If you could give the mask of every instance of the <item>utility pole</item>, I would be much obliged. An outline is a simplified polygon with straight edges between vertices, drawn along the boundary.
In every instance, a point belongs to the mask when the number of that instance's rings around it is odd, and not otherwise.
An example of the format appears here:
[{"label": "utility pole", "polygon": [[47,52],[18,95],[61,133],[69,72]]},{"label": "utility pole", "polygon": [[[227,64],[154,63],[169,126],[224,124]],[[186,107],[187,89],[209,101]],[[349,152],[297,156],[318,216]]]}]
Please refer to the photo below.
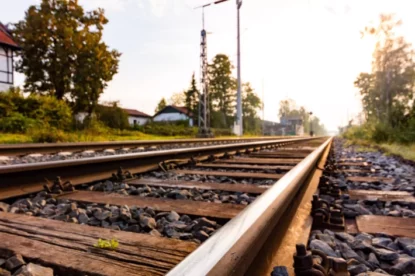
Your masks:
[{"label": "utility pole", "polygon": [[203,138],[207,138],[214,137],[210,129],[210,113],[209,102],[208,79],[208,74],[207,70],[208,66],[207,57],[207,33],[205,29],[204,12],[204,8],[212,4],[211,3],[195,8],[202,8],[202,21],[201,42],[200,47],[201,47],[200,60],[201,86],[201,94],[199,100],[199,115],[198,124],[199,130],[197,136]]},{"label": "utility pole", "polygon": [[262,80],[262,135],[265,136],[265,114],[264,107],[265,109],[264,93],[264,77]]},{"label": "utility pole", "polygon": [[[237,96],[236,117],[236,121],[234,127],[235,135],[236,133],[239,137],[243,135],[243,120],[242,105],[241,82],[241,71],[240,48],[240,9],[242,5],[242,0],[236,0],[237,16]],[[214,4],[218,4],[229,0],[219,0],[214,2]]]},{"label": "utility pole", "polygon": [[243,135],[243,123],[242,108],[242,104],[241,83],[241,70],[240,49],[240,9],[242,4],[242,0],[236,0],[237,12],[237,87],[237,126],[238,126],[237,130],[239,131],[238,135],[241,136]]}]

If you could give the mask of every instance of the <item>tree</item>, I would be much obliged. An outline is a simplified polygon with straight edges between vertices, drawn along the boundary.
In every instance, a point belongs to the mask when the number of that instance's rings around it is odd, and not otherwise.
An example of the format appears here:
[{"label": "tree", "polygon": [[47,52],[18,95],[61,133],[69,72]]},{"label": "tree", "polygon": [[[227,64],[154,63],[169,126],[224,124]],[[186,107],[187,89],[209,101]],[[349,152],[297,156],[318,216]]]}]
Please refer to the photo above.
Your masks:
[{"label": "tree", "polygon": [[251,86],[249,82],[243,84],[242,97],[242,101],[243,119],[244,129],[248,132],[258,133],[260,130],[260,119],[257,115],[257,111],[262,105],[260,98],[256,94]]},{"label": "tree", "polygon": [[234,117],[236,93],[236,81],[231,75],[233,67],[228,57],[223,54],[217,54],[214,58],[208,69],[209,77],[209,84],[210,102],[211,100],[213,110],[211,123],[213,127],[228,128],[232,125]]},{"label": "tree", "polygon": [[287,115],[288,115],[294,111],[295,109],[296,111],[296,104],[294,100],[290,99],[288,99],[280,101],[279,116],[281,117]]},{"label": "tree", "polygon": [[158,104],[155,110],[155,114],[156,113],[160,111],[165,108],[167,104],[166,105],[166,101],[165,98],[162,98]]},{"label": "tree", "polygon": [[168,101],[170,105],[181,106],[183,106],[185,103],[185,93],[184,91],[182,92],[173,93],[171,97],[170,97]]},{"label": "tree", "polygon": [[39,6],[30,6],[23,20],[15,24],[12,32],[17,42],[22,48],[16,66],[17,71],[26,75],[24,87],[25,91],[33,93],[52,95],[58,99],[65,99],[71,102],[74,111],[87,111],[90,115],[97,104],[99,98],[107,84],[117,72],[120,53],[115,50],[109,50],[107,45],[102,40],[102,33],[104,26],[108,21],[104,14],[104,10],[100,9],[85,13],[77,0],[43,0]]},{"label": "tree", "polygon": [[414,51],[411,45],[405,41],[403,37],[396,35],[395,30],[403,23],[399,20],[395,20],[392,15],[381,15],[380,16],[380,24],[376,27],[366,27],[362,35],[374,36],[377,40],[373,56],[371,73],[361,73],[355,82],[355,86],[359,89],[362,99],[363,108],[368,121],[375,122],[381,122],[392,127],[396,127],[404,121],[405,116],[413,110],[413,100],[415,89],[415,68]]},{"label": "tree", "polygon": [[195,123],[195,125],[197,125],[198,119],[198,108],[200,93],[198,89],[197,90],[197,86],[195,78],[195,74],[193,73],[189,89],[184,92],[185,98],[185,105],[188,110],[192,113],[193,113],[193,119]]}]

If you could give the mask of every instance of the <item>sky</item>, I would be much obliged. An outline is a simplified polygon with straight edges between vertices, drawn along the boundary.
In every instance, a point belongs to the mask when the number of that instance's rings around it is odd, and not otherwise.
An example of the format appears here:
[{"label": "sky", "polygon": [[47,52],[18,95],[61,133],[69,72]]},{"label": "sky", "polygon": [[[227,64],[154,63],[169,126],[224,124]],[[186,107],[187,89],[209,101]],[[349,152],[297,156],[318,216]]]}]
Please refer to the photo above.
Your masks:
[{"label": "sky", "polygon": [[[368,38],[361,38],[360,30],[377,21],[381,13],[395,13],[403,22],[402,33],[409,42],[415,43],[414,21],[415,0],[243,0],[241,11],[241,74],[243,82],[250,82],[265,104],[265,120],[278,121],[279,101],[289,98],[318,116],[328,130],[335,130],[359,113],[361,108],[358,92],[353,84],[359,73],[370,71],[374,41]],[[200,32],[202,25],[201,10],[193,8],[211,1],[199,0],[78,0],[85,10],[103,8],[109,21],[104,30],[104,42],[122,53],[118,73],[108,85],[102,97],[101,101],[119,101],[122,107],[136,109],[152,115],[161,97],[169,98],[173,93],[180,92],[189,87],[192,73],[198,78],[200,69]],[[216,5],[212,5],[205,9],[205,28],[209,32],[207,44],[209,61],[219,52],[228,55],[236,68],[236,6],[233,0]],[[4,23],[16,22],[24,18],[24,14],[30,5],[39,4],[40,0],[0,0],[0,21]],[[16,74],[15,85],[23,85],[24,75]]]}]

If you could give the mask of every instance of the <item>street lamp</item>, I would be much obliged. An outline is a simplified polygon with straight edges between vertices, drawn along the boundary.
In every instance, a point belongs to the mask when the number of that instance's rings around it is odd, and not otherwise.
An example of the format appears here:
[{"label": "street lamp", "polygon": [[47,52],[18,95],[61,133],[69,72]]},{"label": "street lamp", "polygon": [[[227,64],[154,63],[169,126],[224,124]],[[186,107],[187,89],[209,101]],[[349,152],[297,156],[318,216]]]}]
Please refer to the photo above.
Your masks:
[{"label": "street lamp", "polygon": [[311,137],[312,137],[314,133],[313,134],[312,125],[312,121],[311,117],[313,114],[313,112],[309,112],[310,117],[309,118],[309,130],[310,128],[309,132]]},{"label": "street lamp", "polygon": [[[242,136],[243,134],[243,126],[242,105],[241,84],[241,71],[240,50],[240,9],[242,4],[242,0],[236,0],[237,14],[237,104],[236,125],[235,123],[237,135]],[[228,0],[219,0],[214,2],[214,4],[218,4],[223,2],[230,1]]]}]

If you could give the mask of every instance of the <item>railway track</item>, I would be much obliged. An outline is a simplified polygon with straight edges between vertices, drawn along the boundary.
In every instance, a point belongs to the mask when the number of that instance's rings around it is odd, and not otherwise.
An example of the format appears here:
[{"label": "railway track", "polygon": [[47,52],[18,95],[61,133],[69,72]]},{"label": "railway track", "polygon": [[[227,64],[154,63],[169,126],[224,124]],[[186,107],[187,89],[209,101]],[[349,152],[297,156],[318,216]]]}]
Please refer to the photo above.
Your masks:
[{"label": "railway track", "polygon": [[[0,272],[5,275],[42,271],[40,275],[269,275],[379,275],[409,275],[415,272],[415,211],[414,186],[411,182],[415,169],[378,154],[366,155],[348,148],[344,149],[339,141],[333,142],[332,138],[299,138],[283,140],[267,140],[166,150],[33,164],[4,166],[0,168],[0,197],[3,201],[0,206]],[[113,249],[103,248],[112,244],[119,244]]]},{"label": "railway track", "polygon": [[[0,197],[4,202],[0,207],[4,212],[0,212],[0,240],[6,241],[0,245],[0,259],[16,258],[25,262],[52,268],[54,275],[164,275],[170,270],[172,275],[202,275],[209,271],[200,267],[199,274],[182,272],[182,268],[196,255],[216,244],[228,249],[250,236],[249,240],[257,245],[255,250],[249,249],[250,253],[242,251],[238,253],[243,258],[230,265],[226,264],[230,272],[240,266],[239,272],[248,269],[247,263],[256,256],[265,237],[282,216],[288,204],[295,199],[305,180],[314,170],[313,165],[318,161],[329,144],[328,138],[298,139],[254,141],[219,145],[155,151],[91,158],[0,167]],[[119,245],[115,251],[94,247],[99,238],[108,240],[116,239]],[[10,272],[29,267],[21,264],[14,267],[8,266]],[[204,259],[211,265],[210,255]],[[256,234],[249,233],[254,226]],[[227,260],[225,254],[220,260]],[[60,176],[60,182],[55,179]]]}]

